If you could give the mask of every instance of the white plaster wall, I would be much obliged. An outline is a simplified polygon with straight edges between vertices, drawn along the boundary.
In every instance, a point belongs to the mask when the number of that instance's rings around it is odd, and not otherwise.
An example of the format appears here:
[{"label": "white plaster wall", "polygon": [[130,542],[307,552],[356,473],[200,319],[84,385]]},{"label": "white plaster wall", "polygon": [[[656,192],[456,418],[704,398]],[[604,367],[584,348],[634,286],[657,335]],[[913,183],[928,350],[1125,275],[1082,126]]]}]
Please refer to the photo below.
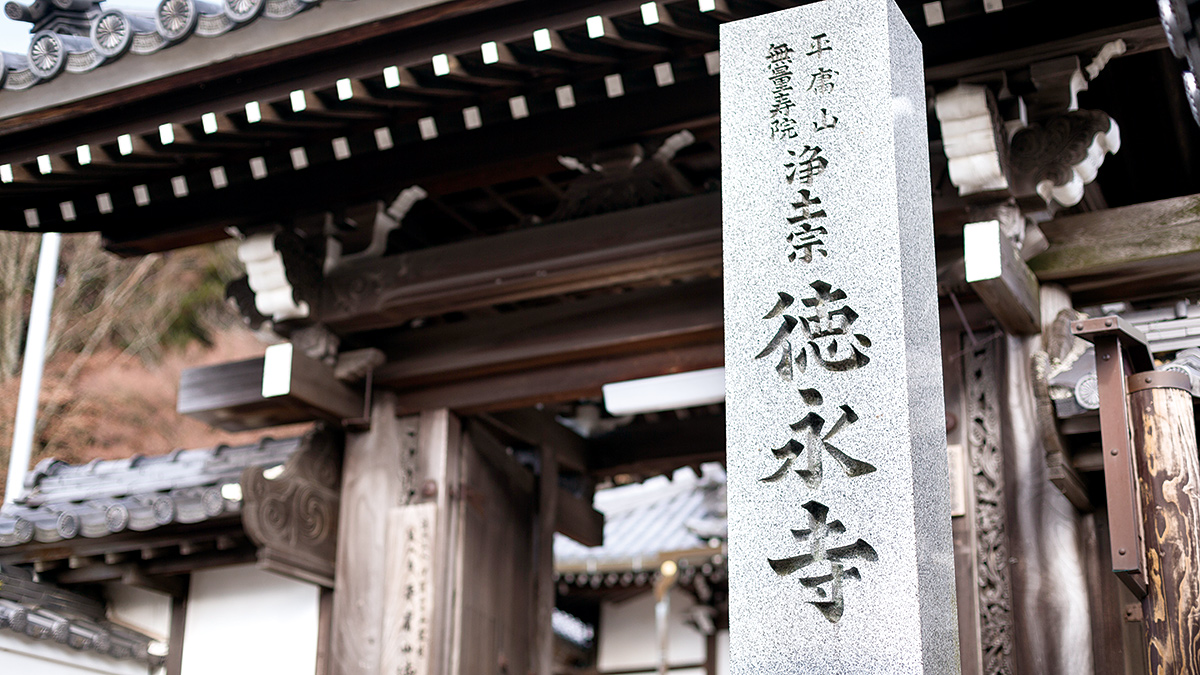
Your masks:
[{"label": "white plaster wall", "polygon": [[[598,668],[600,672],[646,668],[646,673],[654,674],[657,663],[657,636],[655,622],[655,603],[653,593],[647,592],[621,603],[604,603],[601,608],[599,639]],[[685,593],[676,589],[671,592],[670,605],[668,659],[671,665],[698,664],[705,660],[705,637],[694,628],[684,623],[687,612],[696,602]],[[718,635],[718,650],[727,654],[728,648],[727,634],[721,631]],[[673,675],[703,675],[703,668],[671,671]],[[718,673],[725,675],[728,671],[727,659],[718,655]]]},{"label": "white plaster wall", "polygon": [[105,586],[109,620],[137,631],[164,642],[169,639],[172,602],[170,596],[166,594],[116,583]]},{"label": "white plaster wall", "polygon": [[0,630],[0,675],[149,675],[149,666],[132,661],[120,661],[88,651],[78,651],[51,641],[34,640],[7,630]]},{"label": "white plaster wall", "polygon": [[182,675],[261,675],[267,672],[294,675],[310,675],[315,674],[319,609],[319,588],[315,585],[290,579],[246,565],[229,567],[193,573],[187,607],[182,658]]}]

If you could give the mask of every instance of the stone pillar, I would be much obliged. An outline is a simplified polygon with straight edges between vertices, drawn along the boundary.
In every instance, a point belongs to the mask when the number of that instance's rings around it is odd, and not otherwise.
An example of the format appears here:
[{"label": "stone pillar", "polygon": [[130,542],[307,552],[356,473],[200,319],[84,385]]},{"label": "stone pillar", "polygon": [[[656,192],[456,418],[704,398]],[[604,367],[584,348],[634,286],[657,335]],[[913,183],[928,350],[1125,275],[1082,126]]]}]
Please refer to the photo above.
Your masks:
[{"label": "stone pillar", "polygon": [[721,26],[723,193],[729,497],[731,668],[733,675],[889,673],[945,674],[959,671],[944,408],[940,361],[925,97],[920,43],[892,0],[827,0]]}]

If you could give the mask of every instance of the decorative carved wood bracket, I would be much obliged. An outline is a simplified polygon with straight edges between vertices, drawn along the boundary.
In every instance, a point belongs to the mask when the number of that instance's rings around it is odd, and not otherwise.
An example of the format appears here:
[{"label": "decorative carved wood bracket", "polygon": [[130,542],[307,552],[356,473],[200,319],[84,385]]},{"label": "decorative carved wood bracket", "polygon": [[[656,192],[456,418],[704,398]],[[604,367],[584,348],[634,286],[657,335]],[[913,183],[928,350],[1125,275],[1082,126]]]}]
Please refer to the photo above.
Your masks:
[{"label": "decorative carved wood bracket", "polygon": [[1010,158],[1017,193],[1037,192],[1049,205],[1052,201],[1065,206],[1073,206],[1082,200],[1085,185],[1093,181],[1106,154],[1118,152],[1120,145],[1119,129],[1115,121],[1102,111],[1076,110],[1052,117],[1039,124],[1034,124],[1016,133],[1011,140]]},{"label": "decorative carved wood bracket", "polygon": [[259,566],[275,572],[332,588],[337,540],[343,439],[339,433],[319,427],[304,438],[300,449],[287,461],[279,475],[270,477],[272,471],[257,467],[247,468],[242,474],[243,507],[242,513],[245,532],[258,547]]}]

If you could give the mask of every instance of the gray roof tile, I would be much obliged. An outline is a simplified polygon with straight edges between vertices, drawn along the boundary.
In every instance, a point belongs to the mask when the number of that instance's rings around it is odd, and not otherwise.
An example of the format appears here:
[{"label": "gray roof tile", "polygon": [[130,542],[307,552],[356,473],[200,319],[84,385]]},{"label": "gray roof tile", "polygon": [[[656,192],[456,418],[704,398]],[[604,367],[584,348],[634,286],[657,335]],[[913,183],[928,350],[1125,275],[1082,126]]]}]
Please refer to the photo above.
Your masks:
[{"label": "gray roof tile", "polygon": [[273,466],[282,464],[299,446],[300,438],[277,440],[268,438],[251,445],[175,451],[166,455],[153,457],[137,456],[125,459],[96,461],[83,465],[70,465],[57,460],[43,460],[28,476],[23,493],[14,502],[0,507],[0,547],[11,547],[33,542],[49,543],[81,537],[96,538],[128,530],[145,531],[173,523],[192,524],[240,512],[241,500],[225,498],[224,485],[239,484],[242,471],[249,466]]},{"label": "gray roof tile", "polygon": [[18,567],[0,566],[0,630],[12,631],[34,639],[54,641],[77,650],[89,650],[117,659],[137,660],[156,666],[161,664],[164,656],[159,650],[162,646],[148,636],[110,622],[105,617],[105,609],[102,603],[87,597],[34,581],[28,571]]}]

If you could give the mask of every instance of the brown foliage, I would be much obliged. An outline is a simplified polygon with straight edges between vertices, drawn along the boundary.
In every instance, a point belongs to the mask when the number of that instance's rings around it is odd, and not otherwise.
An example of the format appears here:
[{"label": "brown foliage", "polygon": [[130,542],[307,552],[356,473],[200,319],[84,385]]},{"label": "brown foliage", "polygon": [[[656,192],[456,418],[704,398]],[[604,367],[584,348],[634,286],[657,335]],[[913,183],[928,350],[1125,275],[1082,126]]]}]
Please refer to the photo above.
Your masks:
[{"label": "brown foliage", "polygon": [[[247,442],[258,434],[225,435],[175,413],[175,397],[180,374],[183,368],[259,355],[265,347],[246,330],[223,301],[224,284],[237,271],[231,246],[201,247],[135,259],[120,259],[103,251],[95,235],[64,236],[35,444],[35,460],[50,456],[73,462],[141,454],[160,454],[178,447],[197,447],[223,442]],[[0,232],[0,389],[0,486],[6,471],[19,381],[20,364],[38,252],[37,236]]]}]

